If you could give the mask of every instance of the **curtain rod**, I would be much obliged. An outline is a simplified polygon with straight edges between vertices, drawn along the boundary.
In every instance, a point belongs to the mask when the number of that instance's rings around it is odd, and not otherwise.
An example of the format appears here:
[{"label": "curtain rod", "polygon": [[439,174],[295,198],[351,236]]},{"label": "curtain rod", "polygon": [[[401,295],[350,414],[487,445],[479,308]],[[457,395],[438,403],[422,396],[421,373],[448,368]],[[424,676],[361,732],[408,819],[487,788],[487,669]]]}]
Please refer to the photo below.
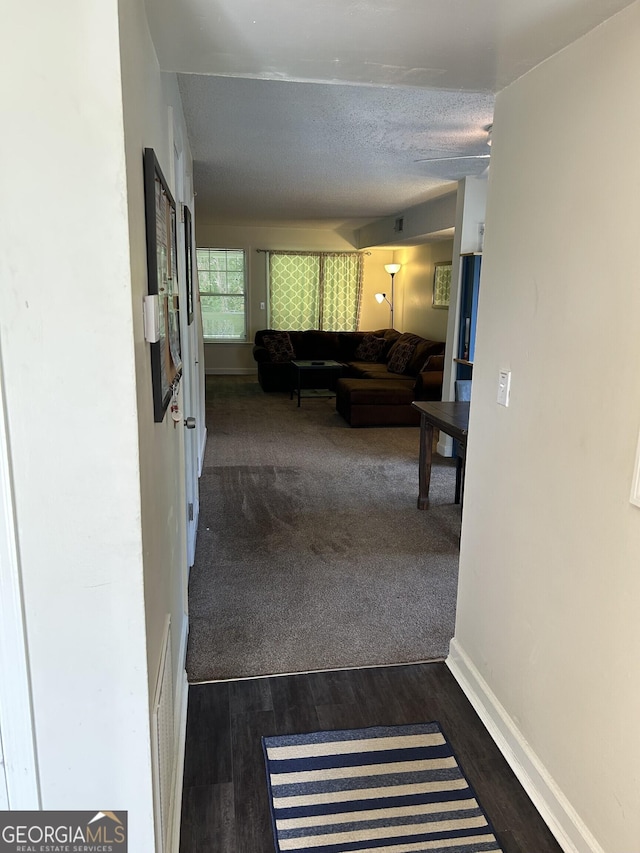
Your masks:
[{"label": "curtain rod", "polygon": [[306,251],[302,250],[272,250],[259,248],[255,250],[258,253],[271,253],[294,254],[354,254],[371,255],[371,251],[360,251],[356,250],[350,251],[328,251],[310,250]]}]

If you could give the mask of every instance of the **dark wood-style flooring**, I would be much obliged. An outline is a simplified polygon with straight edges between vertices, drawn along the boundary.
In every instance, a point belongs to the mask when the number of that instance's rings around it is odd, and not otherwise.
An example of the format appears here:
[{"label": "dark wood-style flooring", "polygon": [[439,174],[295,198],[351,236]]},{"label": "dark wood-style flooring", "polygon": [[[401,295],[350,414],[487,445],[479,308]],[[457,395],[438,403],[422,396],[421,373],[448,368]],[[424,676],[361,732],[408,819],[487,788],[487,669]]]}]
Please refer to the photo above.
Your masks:
[{"label": "dark wood-style flooring", "polygon": [[295,675],[190,686],[189,696],[180,853],[274,853],[261,740],[261,736],[384,725],[395,725],[439,721],[497,834],[505,853],[562,853],[560,849],[444,663],[425,664]]}]

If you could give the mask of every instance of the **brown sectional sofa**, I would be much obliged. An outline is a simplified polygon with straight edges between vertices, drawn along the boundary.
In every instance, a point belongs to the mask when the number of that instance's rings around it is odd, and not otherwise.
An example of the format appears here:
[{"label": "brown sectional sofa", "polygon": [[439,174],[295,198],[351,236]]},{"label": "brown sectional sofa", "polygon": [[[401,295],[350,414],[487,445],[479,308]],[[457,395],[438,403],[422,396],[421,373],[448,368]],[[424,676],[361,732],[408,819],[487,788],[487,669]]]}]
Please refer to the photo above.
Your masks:
[{"label": "brown sectional sofa", "polygon": [[[336,391],[336,408],[351,426],[413,425],[419,424],[419,415],[410,405],[415,400],[441,400],[445,343],[425,339],[409,333],[402,334],[394,329],[383,329],[372,332],[329,332],[314,330],[288,332],[295,359],[334,360],[344,364],[342,376],[338,381]],[[258,377],[261,387],[266,391],[289,391],[293,381],[293,369],[290,361],[273,361],[264,341],[265,336],[281,334],[270,330],[262,330],[256,333],[253,351],[258,367]],[[356,351],[367,334],[384,339],[385,343],[376,361],[357,360]],[[389,363],[397,349],[403,345],[410,357],[402,373],[389,371]]]}]

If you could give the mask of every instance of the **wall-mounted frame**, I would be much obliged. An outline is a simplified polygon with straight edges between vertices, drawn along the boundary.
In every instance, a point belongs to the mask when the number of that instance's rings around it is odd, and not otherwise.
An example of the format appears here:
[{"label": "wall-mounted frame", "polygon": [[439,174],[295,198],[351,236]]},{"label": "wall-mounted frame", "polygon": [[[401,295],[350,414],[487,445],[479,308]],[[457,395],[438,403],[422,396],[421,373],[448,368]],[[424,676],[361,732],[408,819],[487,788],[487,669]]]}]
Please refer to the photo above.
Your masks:
[{"label": "wall-mounted frame", "polygon": [[452,265],[451,261],[444,263],[435,263],[434,268],[433,292],[432,303],[434,308],[449,308],[450,300]]},{"label": "wall-mounted frame", "polygon": [[153,149],[145,148],[143,161],[147,242],[148,292],[152,295],[158,294],[160,329],[159,341],[150,344],[154,413],[154,422],[162,422],[172,394],[174,384],[180,377],[182,368],[179,317],[179,299],[177,273],[176,205],[162,173]]},{"label": "wall-mounted frame", "polygon": [[186,299],[187,321],[190,325],[193,321],[193,307],[194,303],[193,280],[193,247],[192,224],[192,218],[189,208],[185,205],[183,209],[184,211],[185,264],[186,286]]}]

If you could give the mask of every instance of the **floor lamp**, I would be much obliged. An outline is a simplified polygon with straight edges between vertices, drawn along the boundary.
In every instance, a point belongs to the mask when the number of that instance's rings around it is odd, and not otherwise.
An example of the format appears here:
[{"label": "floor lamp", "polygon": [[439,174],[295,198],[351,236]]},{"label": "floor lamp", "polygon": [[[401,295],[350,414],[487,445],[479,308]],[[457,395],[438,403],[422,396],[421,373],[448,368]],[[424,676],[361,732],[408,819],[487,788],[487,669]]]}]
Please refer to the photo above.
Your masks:
[{"label": "floor lamp", "polygon": [[390,305],[391,321],[391,328],[394,328],[394,276],[401,269],[401,264],[397,263],[385,264],[385,270],[391,275],[391,299],[388,299],[385,293],[376,293],[375,298],[380,305],[384,300]]}]

